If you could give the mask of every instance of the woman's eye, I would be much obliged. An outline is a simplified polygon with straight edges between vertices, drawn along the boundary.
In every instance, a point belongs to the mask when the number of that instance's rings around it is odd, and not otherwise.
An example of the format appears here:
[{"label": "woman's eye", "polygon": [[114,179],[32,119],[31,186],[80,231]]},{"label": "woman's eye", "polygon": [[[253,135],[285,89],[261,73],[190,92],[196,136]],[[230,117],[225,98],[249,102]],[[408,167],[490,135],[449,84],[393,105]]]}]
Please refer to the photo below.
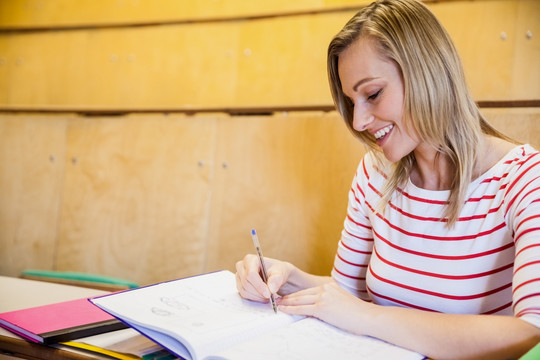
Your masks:
[{"label": "woman's eye", "polygon": [[379,90],[366,98],[371,101],[377,99],[377,97],[381,94],[382,90],[381,88],[380,90]]}]

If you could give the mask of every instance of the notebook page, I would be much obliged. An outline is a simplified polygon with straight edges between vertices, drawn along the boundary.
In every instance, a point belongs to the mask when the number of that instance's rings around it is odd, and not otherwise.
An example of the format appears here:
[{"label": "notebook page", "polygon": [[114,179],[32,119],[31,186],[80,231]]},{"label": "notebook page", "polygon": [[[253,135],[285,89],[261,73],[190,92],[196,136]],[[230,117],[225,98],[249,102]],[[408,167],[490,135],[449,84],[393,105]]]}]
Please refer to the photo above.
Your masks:
[{"label": "notebook page", "polygon": [[343,331],[335,327],[313,318],[306,318],[295,323],[266,334],[251,341],[241,344],[208,358],[213,360],[220,359],[249,360],[255,359],[260,360],[277,360],[281,359],[294,360],[326,360],[330,359],[351,360],[386,360],[390,359],[397,360],[418,360],[426,358],[419,354],[384,342],[373,338],[354,335]]},{"label": "notebook page", "polygon": [[[295,321],[292,316],[281,313],[275,314],[270,305],[243,300],[237,293],[234,274],[228,271],[212,273],[158,284],[94,299],[94,303],[112,314],[133,325],[144,333],[144,328],[153,330],[151,338],[162,345],[167,346],[162,343],[170,341],[157,339],[156,332],[162,332],[181,341],[191,354],[191,358],[199,359],[211,353],[216,352],[251,337],[256,336],[260,329],[266,331]],[[176,353],[174,347],[169,349]]]}]

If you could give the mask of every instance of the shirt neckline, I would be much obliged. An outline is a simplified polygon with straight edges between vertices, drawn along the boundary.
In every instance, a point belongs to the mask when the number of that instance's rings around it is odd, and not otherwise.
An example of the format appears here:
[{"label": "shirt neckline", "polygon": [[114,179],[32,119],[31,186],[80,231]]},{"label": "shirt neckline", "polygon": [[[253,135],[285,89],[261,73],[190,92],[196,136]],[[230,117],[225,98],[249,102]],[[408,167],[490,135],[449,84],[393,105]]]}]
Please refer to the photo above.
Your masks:
[{"label": "shirt neckline", "polygon": [[[498,161],[491,167],[482,174],[476,178],[469,184],[469,188],[474,187],[479,184],[492,174],[501,164],[515,157],[519,154],[529,145],[524,144],[522,145],[518,145],[511,149]],[[409,177],[406,185],[404,191],[411,193],[422,194],[430,194],[431,197],[441,198],[446,200],[450,194],[450,190],[430,190],[419,187],[414,184]]]}]

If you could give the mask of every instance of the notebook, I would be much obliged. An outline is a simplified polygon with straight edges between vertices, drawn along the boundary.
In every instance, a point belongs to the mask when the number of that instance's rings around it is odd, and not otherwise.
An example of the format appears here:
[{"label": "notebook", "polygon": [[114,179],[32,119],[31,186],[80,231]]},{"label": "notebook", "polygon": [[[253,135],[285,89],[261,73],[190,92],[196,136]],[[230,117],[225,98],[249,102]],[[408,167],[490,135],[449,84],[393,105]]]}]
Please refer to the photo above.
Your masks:
[{"label": "notebook", "polygon": [[317,319],[292,316],[281,312],[275,313],[270,305],[246,300],[238,295],[235,283],[235,275],[227,270],[167,282],[90,299],[93,303],[166,348],[174,354],[187,360],[212,359],[256,359],[260,360],[271,359],[362,359],[379,360],[396,359],[413,360],[424,359],[422,355],[384,342],[378,339],[350,334]]},{"label": "notebook", "polygon": [[13,311],[0,313],[0,326],[33,342],[46,344],[50,344],[74,339],[120,329],[126,328],[127,326],[106,312],[97,307],[88,301],[88,297],[80,299],[46,305]]}]

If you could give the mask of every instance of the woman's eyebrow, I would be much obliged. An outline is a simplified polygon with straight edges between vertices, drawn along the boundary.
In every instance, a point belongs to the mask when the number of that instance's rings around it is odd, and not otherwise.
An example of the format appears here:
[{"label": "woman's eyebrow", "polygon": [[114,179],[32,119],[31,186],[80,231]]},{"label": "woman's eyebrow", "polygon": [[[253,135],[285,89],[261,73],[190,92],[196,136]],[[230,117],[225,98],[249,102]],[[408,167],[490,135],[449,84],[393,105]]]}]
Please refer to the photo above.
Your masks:
[{"label": "woman's eyebrow", "polygon": [[353,91],[355,91],[356,92],[358,87],[367,82],[372,81],[376,79],[378,79],[378,77],[368,77],[360,80],[353,86]]}]

